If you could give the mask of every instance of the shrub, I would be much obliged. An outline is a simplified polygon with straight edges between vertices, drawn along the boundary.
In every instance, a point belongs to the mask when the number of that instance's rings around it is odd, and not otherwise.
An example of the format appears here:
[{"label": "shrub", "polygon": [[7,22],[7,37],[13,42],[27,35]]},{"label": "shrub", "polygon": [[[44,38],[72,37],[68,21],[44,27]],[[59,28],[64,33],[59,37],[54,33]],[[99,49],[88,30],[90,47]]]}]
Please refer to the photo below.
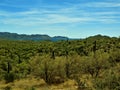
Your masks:
[{"label": "shrub", "polygon": [[103,75],[106,77],[100,78],[95,79],[93,83],[94,83],[94,87],[98,90],[119,90],[120,88],[120,78],[119,73],[111,70],[109,71],[108,71]]},{"label": "shrub", "polygon": [[104,53],[99,51],[97,52],[96,52],[95,56],[94,54],[87,56],[83,57],[81,61],[81,71],[85,72],[83,73],[88,73],[89,74],[93,77],[98,77],[100,73],[101,72],[105,69],[109,68],[109,64],[108,60],[109,56],[107,53]]},{"label": "shrub", "polygon": [[13,82],[15,79],[15,74],[12,72],[8,73],[5,73],[4,80],[5,78],[6,83]]}]

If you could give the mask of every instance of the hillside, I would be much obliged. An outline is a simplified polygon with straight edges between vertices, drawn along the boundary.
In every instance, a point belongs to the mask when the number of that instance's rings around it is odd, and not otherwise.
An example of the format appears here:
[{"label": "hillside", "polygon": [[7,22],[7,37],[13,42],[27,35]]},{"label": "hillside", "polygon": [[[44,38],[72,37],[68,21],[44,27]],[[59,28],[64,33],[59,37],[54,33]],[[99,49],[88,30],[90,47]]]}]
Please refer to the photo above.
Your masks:
[{"label": "hillside", "polygon": [[[120,38],[115,38],[98,35],[90,37],[86,38],[88,39],[72,40],[65,40],[53,42],[49,41],[39,42],[29,41],[11,40],[7,40],[1,39],[0,42],[0,90],[120,90]],[[20,36],[18,35],[14,34],[14,36]],[[61,38],[59,35],[58,39]]]},{"label": "hillside", "polygon": [[52,41],[65,40],[67,40],[67,37],[59,36],[51,37],[47,35],[34,34],[30,35],[22,34],[13,33],[5,32],[0,32],[0,39],[4,39],[15,40],[26,40],[39,41],[47,40]]}]

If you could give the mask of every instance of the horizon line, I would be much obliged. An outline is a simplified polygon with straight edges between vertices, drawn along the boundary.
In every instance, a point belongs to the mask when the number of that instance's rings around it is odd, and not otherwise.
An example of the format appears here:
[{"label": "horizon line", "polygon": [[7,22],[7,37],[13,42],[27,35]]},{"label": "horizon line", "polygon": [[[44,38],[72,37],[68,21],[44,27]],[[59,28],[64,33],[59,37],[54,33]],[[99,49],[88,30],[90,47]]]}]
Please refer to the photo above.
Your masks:
[{"label": "horizon line", "polygon": [[91,35],[84,37],[75,37],[77,38],[73,37],[65,36],[60,35],[56,35],[52,36],[48,34],[43,33],[45,34],[42,33],[40,34],[41,33],[37,34],[38,33],[34,34],[36,33],[31,34],[33,33],[29,34],[27,33],[23,33],[11,32],[5,32],[7,31],[3,32],[0,31],[0,33],[8,33],[12,34],[25,35],[46,35],[50,37],[60,37],[58,36],[63,37],[65,37],[71,39],[83,39],[93,36],[101,35],[102,36],[107,36],[113,38],[113,37],[120,38],[120,36],[114,36],[103,34],[99,34],[101,33]]}]

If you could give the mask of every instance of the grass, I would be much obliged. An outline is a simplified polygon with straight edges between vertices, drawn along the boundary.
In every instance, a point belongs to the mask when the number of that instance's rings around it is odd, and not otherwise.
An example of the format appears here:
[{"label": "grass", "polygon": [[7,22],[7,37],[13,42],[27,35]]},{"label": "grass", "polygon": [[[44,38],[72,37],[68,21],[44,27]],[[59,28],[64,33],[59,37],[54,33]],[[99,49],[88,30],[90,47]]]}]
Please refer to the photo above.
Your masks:
[{"label": "grass", "polygon": [[45,80],[33,78],[27,78],[25,79],[17,80],[11,83],[6,84],[4,81],[0,81],[0,90],[77,90],[77,86],[75,81],[73,80],[69,80],[61,84],[57,85],[48,85],[43,81]]}]

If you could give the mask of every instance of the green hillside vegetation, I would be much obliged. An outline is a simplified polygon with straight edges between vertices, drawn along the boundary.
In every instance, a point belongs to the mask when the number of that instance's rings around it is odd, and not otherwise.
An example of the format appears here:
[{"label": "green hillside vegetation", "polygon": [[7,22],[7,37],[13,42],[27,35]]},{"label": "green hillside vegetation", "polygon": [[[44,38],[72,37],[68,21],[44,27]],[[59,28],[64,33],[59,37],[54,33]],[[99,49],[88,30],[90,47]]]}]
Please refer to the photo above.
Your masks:
[{"label": "green hillside vegetation", "polygon": [[75,40],[68,40],[52,42],[53,41],[16,41],[0,39],[0,90],[120,90],[120,38],[97,35],[95,36],[89,37],[85,39]]}]

